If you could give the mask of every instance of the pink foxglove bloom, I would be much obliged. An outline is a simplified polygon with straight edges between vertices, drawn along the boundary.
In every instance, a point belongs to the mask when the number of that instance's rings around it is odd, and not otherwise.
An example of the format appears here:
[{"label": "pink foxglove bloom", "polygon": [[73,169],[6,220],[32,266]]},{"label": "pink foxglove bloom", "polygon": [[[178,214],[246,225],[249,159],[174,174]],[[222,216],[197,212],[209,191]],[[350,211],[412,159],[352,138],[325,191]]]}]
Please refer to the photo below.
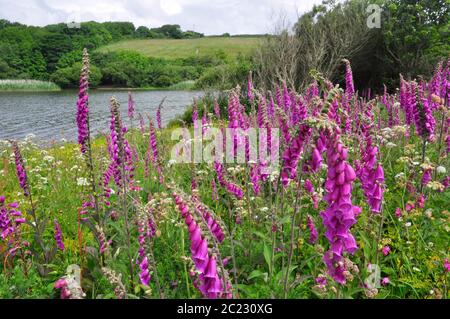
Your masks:
[{"label": "pink foxglove bloom", "polygon": [[422,193],[417,199],[417,207],[422,208],[424,208],[425,204],[425,200],[426,201],[424,196]]},{"label": "pink foxglove bloom", "polygon": [[140,112],[139,114],[139,123],[141,134],[144,134],[145,132],[145,120],[142,114]]},{"label": "pink foxglove bloom", "polygon": [[195,208],[198,213],[202,216],[208,227],[211,233],[216,239],[220,244],[225,238],[222,228],[212,215],[212,212],[209,211],[207,207],[202,204],[196,196],[192,196]]},{"label": "pink foxglove bloom", "polygon": [[327,284],[327,280],[325,276],[323,275],[319,275],[316,279],[315,277],[315,282],[320,286],[326,286]]},{"label": "pink foxglove bloom", "polygon": [[383,286],[387,286],[390,282],[390,281],[389,277],[383,277],[381,280],[381,285]]},{"label": "pink foxglove bloom", "polygon": [[304,186],[308,193],[313,194],[315,190],[314,191],[314,187],[312,183],[308,178],[304,183]]},{"label": "pink foxglove bloom", "polygon": [[283,166],[281,174],[281,178],[283,186],[285,187],[289,184],[290,180],[294,180],[297,175],[297,168],[300,157],[303,152],[304,147],[307,142],[308,141],[312,131],[308,126],[302,125],[298,134],[295,138],[292,139],[292,142],[285,150],[282,157],[283,159]]},{"label": "pink foxglove bloom", "polygon": [[432,112],[429,99],[425,98],[425,92],[424,83],[422,83],[418,87],[416,83],[413,83],[413,91],[417,97],[415,101],[412,105],[413,115],[414,120],[417,134],[424,140],[431,140],[434,138],[435,122]]},{"label": "pink foxglove bloom", "polygon": [[355,224],[357,215],[361,213],[361,208],[353,205],[351,197],[352,188],[352,184],[356,177],[355,170],[347,163],[348,151],[340,141],[340,132],[338,128],[336,132],[329,134],[327,145],[327,179],[325,183],[326,194],[323,199],[329,204],[326,210],[320,213],[326,230],[325,236],[330,242],[331,246],[329,251],[325,253],[324,261],[328,268],[328,272],[338,283],[345,284],[346,278],[344,273],[346,269],[343,260],[343,254],[346,252],[352,254],[357,250],[356,240],[350,232],[351,226]]},{"label": "pink foxglove bloom", "polygon": [[55,218],[54,223],[54,237],[56,242],[57,248],[64,252],[65,248],[62,238],[62,233],[61,228],[57,220]]},{"label": "pink foxglove bloom", "polygon": [[430,183],[432,179],[431,171],[433,170],[428,168],[424,170],[422,178],[422,185],[424,186],[428,185],[429,181]]},{"label": "pink foxglove bloom", "polygon": [[[27,221],[23,217],[21,212],[16,209],[20,208],[18,203],[11,203],[7,205],[5,202],[6,200],[4,196],[0,196],[0,238],[4,240],[10,237],[18,237],[19,226]],[[20,244],[17,239],[11,241],[14,247],[12,249],[18,244]]]},{"label": "pink foxglove bloom", "polygon": [[71,293],[68,287],[68,283],[65,278],[61,278],[56,281],[54,287],[56,289],[60,289],[60,298],[63,299],[71,299]]},{"label": "pink foxglove bloom", "polygon": [[199,115],[198,112],[197,102],[194,98],[194,102],[192,108],[192,120],[194,128],[197,129],[198,127],[198,123],[197,123]]},{"label": "pink foxglove bloom", "polygon": [[148,260],[147,256],[145,256],[139,265],[140,271],[139,277],[143,285],[148,286],[149,283],[151,279],[151,276],[149,271],[149,267]]},{"label": "pink foxglove bloom", "polygon": [[286,113],[286,114],[290,115],[291,114],[290,110],[291,112],[292,101],[286,83],[283,83],[283,108]]},{"label": "pink foxglove bloom", "polygon": [[259,170],[259,166],[257,165],[252,165],[250,171],[250,178],[252,185],[254,193],[256,196],[259,195],[260,191],[261,191],[260,180],[260,175],[258,171]]},{"label": "pink foxglove bloom", "polygon": [[224,176],[224,172],[223,165],[215,161],[214,166],[217,175],[217,179],[218,179],[220,185],[225,188],[228,192],[235,196],[239,200],[243,198],[243,192],[241,188],[235,184],[226,180]]},{"label": "pink foxglove bloom", "polygon": [[28,181],[27,172],[26,172],[22,156],[17,142],[13,141],[12,143],[13,151],[15,159],[16,172],[19,183],[20,188],[24,191],[24,195],[28,197],[30,194]]},{"label": "pink foxglove bloom", "polygon": [[209,255],[207,238],[203,236],[200,227],[195,220],[188,206],[178,194],[174,192],[173,197],[176,205],[188,228],[191,245],[191,249],[192,259],[196,268],[199,273],[199,278],[200,282],[197,286],[203,295],[209,298],[216,298],[223,292],[222,281],[219,277],[217,270],[216,260],[215,256],[211,256]]},{"label": "pink foxglove bloom", "polygon": [[401,209],[397,207],[395,211],[395,215],[398,219],[399,218],[402,216],[402,211]]},{"label": "pink foxglove bloom", "polygon": [[85,153],[88,146],[89,134],[89,112],[88,99],[89,77],[89,66],[90,64],[87,49],[83,49],[83,59],[81,72],[80,74],[79,91],[77,103],[77,118],[76,116],[78,131],[78,142],[80,145],[82,153]]},{"label": "pink foxglove bloom", "polygon": [[162,126],[161,115],[162,103],[163,105],[164,99],[159,105],[157,109],[156,116],[156,120],[158,129],[161,130]]},{"label": "pink foxglove bloom", "polygon": [[307,226],[310,232],[310,236],[309,241],[311,244],[315,244],[318,238],[318,233],[313,221],[312,217],[310,216],[308,216],[307,222]]},{"label": "pink foxglove bloom", "polygon": [[159,163],[158,151],[157,144],[156,134],[153,122],[150,118],[149,135],[149,143],[148,152],[152,151],[151,152],[151,157],[154,168],[157,170],[159,178],[160,183],[163,184],[164,182],[164,178],[161,166]]},{"label": "pink foxglove bloom", "polygon": [[408,212],[415,208],[415,207],[414,203],[409,203],[409,201],[406,205],[406,211],[408,211]]},{"label": "pink foxglove bloom", "polygon": [[363,155],[363,166],[359,177],[361,181],[364,192],[364,194],[373,213],[378,214],[381,212],[381,207],[383,198],[384,188],[384,172],[382,167],[377,161],[378,147],[372,145],[371,140],[369,136],[367,143],[366,149]]},{"label": "pink foxglove bloom", "polygon": [[346,88],[345,92],[349,101],[354,96],[355,92],[353,77],[350,61],[346,60],[344,60],[344,61],[346,65],[346,72],[345,76],[346,84]]},{"label": "pink foxglove bloom", "polygon": [[446,272],[450,272],[450,263],[448,258],[447,257],[444,261],[444,267]]},{"label": "pink foxglove bloom", "polygon": [[128,116],[132,121],[134,118],[135,103],[134,101],[132,97],[132,96],[131,92],[128,92]]},{"label": "pink foxglove bloom", "polygon": [[384,256],[385,256],[389,255],[390,251],[391,250],[389,246],[385,246],[382,248],[382,252]]},{"label": "pink foxglove bloom", "polygon": [[214,100],[214,113],[217,119],[220,119],[221,117],[220,107],[218,102],[216,97]]}]

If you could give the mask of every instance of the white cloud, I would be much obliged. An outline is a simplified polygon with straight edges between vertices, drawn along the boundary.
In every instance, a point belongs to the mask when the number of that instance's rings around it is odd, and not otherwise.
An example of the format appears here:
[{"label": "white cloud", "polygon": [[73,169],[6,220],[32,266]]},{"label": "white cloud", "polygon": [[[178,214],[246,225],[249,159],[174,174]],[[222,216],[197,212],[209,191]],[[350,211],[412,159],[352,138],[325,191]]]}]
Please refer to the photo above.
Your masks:
[{"label": "white cloud", "polygon": [[234,34],[265,33],[273,31],[275,23],[282,14],[290,23],[294,23],[299,14],[312,8],[313,4],[318,4],[322,0],[179,0],[101,0],[97,1],[89,0],[26,0],[22,1],[8,0],[0,0],[0,18],[32,25],[43,25],[62,22],[69,22],[78,17],[82,21],[94,20],[99,22],[110,21],[131,21],[137,26],[144,25],[150,27],[156,27],[166,24],[180,24],[183,29],[190,29],[207,34],[221,34],[227,32]]},{"label": "white cloud", "polygon": [[160,0],[160,5],[163,11],[167,13],[169,16],[178,14],[182,12],[182,7],[179,2],[180,1],[174,0]]}]

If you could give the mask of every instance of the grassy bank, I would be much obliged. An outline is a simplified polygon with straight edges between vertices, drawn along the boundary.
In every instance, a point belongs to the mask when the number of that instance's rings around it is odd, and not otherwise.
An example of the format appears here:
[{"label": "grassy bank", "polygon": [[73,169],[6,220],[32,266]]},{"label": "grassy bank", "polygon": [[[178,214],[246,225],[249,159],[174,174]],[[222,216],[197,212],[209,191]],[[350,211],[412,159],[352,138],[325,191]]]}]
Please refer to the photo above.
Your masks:
[{"label": "grassy bank", "polygon": [[257,45],[261,39],[257,37],[206,37],[197,39],[162,39],[140,40],[128,40],[122,41],[105,46],[99,49],[100,52],[119,51],[130,50],[138,52],[146,56],[159,58],[170,59],[185,58],[193,56],[212,56],[220,52],[223,52],[232,58],[236,58],[240,54],[246,55],[250,54]]},{"label": "grassy bank", "polygon": [[7,79],[5,80],[0,80],[0,91],[32,91],[30,92],[37,91],[57,91],[61,90],[59,86],[51,82],[46,81],[32,80],[15,80]]}]

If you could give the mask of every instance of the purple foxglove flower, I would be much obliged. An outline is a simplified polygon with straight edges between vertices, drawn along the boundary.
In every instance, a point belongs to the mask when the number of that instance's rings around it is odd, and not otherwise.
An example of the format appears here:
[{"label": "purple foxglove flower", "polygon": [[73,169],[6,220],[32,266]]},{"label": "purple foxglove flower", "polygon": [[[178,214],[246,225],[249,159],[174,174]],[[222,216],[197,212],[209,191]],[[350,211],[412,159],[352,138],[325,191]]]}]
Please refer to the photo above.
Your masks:
[{"label": "purple foxglove flower", "polygon": [[222,228],[219,224],[213,217],[208,209],[203,205],[199,202],[198,198],[194,198],[195,205],[195,209],[199,212],[200,215],[202,215],[208,227],[208,228],[212,234],[217,240],[220,243],[224,240],[225,236],[223,232]]},{"label": "purple foxglove flower", "polygon": [[315,190],[314,191],[314,187],[312,183],[308,178],[304,183],[305,189],[309,192],[307,193],[313,194]]},{"label": "purple foxglove flower", "polygon": [[359,176],[366,199],[373,213],[378,214],[381,212],[381,208],[383,199],[384,187],[384,173],[383,169],[381,165],[377,163],[378,148],[373,146],[372,145],[371,137],[367,137],[367,143],[366,148],[362,157],[362,167]]},{"label": "purple foxglove flower", "polygon": [[321,275],[319,275],[316,279],[315,277],[315,281],[318,285],[322,286],[326,286],[327,284],[327,280],[325,276]]},{"label": "purple foxglove flower", "polygon": [[303,151],[305,145],[309,139],[312,131],[308,126],[302,125],[298,134],[292,141],[292,142],[285,150],[282,157],[283,159],[283,166],[281,174],[281,178],[283,186],[286,187],[290,181],[296,178],[296,174],[297,170],[298,162]]},{"label": "purple foxglove flower", "polygon": [[318,233],[313,221],[312,217],[310,216],[308,216],[307,222],[307,226],[310,232],[310,236],[309,241],[311,244],[315,244],[318,238]]},{"label": "purple foxglove flower", "polygon": [[354,96],[355,92],[353,77],[350,61],[346,60],[344,60],[344,62],[346,65],[346,72],[345,76],[346,84],[346,88],[345,92],[349,100]]},{"label": "purple foxglove flower", "polygon": [[145,132],[145,120],[142,114],[140,112],[139,114],[139,122],[141,134],[144,134]]},{"label": "purple foxglove flower", "polygon": [[448,258],[447,257],[444,261],[444,267],[446,272],[450,272],[450,263]]},{"label": "purple foxglove flower", "polygon": [[83,59],[81,72],[80,74],[79,91],[77,103],[77,116],[78,138],[78,142],[80,145],[82,153],[85,153],[88,146],[89,134],[89,112],[88,99],[89,77],[89,66],[90,64],[87,49],[83,49]]},{"label": "purple foxglove flower", "polygon": [[383,246],[382,251],[383,255],[385,256],[389,255],[390,251],[390,247],[388,246]]},{"label": "purple foxglove flower", "polygon": [[164,99],[159,105],[157,109],[156,116],[156,120],[158,129],[161,130],[162,126],[161,115],[162,103],[163,105]]},{"label": "purple foxglove flower", "polygon": [[412,112],[417,134],[424,140],[430,140],[430,141],[434,138],[435,122],[429,100],[425,96],[425,85],[423,81],[419,86],[413,82],[411,84],[411,94],[414,94],[414,98],[412,98],[412,102],[410,105]]},{"label": "purple foxglove flower", "polygon": [[417,202],[417,207],[422,208],[424,208],[425,204],[425,198],[423,194],[422,194],[418,197]]},{"label": "purple foxglove flower", "polygon": [[198,112],[197,101],[195,98],[194,101],[192,108],[192,120],[194,127],[194,129],[197,129],[198,127],[198,122],[197,124],[198,118]]},{"label": "purple foxglove flower", "polygon": [[132,121],[134,118],[134,111],[135,103],[132,97],[132,95],[130,91],[128,93],[128,116]]},{"label": "purple foxglove flower", "polygon": [[67,283],[66,279],[62,278],[56,281],[54,287],[56,289],[61,289],[60,296],[61,299],[70,299],[71,295],[71,293],[68,287],[68,283]]},{"label": "purple foxglove flower", "polygon": [[150,118],[149,139],[149,145],[148,150],[150,151],[151,149],[152,162],[158,173],[159,179],[161,184],[165,183],[164,182],[164,179],[161,166],[159,163],[158,156],[157,142],[155,129],[154,126],[153,122]]},{"label": "purple foxglove flower", "polygon": [[286,114],[290,114],[290,112],[292,104],[291,98],[287,87],[286,83],[283,83],[283,108]]},{"label": "purple foxglove flower", "polygon": [[22,217],[22,213],[16,209],[20,208],[19,207],[18,203],[12,203],[5,205],[6,200],[4,196],[0,196],[0,238],[4,240],[10,237],[14,239],[11,242],[12,246],[13,246],[12,250],[16,250],[21,243],[21,242],[17,240],[20,236],[19,231],[19,226],[27,221]]},{"label": "purple foxglove flower", "polygon": [[389,277],[385,277],[381,279],[381,285],[383,286],[387,286],[390,282]]},{"label": "purple foxglove flower", "polygon": [[432,178],[431,171],[432,173],[432,169],[425,169],[423,173],[422,180],[422,185],[425,186],[430,182],[431,182]]},{"label": "purple foxglove flower", "polygon": [[28,197],[30,194],[28,179],[20,149],[17,143],[18,142],[13,141],[12,143],[13,151],[15,159],[16,172],[19,183],[20,188],[23,190],[25,196]]},{"label": "purple foxglove flower", "polygon": [[149,272],[149,267],[148,260],[147,256],[145,256],[139,265],[140,271],[139,277],[143,285],[148,286],[149,283],[151,279],[151,276]]},{"label": "purple foxglove flower", "polygon": [[260,183],[259,183],[261,179],[260,175],[258,171],[259,166],[257,165],[252,165],[250,171],[250,179],[252,183],[254,193],[256,196],[260,194],[261,188]]},{"label": "purple foxglove flower", "polygon": [[54,221],[54,237],[58,248],[62,251],[66,250],[62,239],[62,233],[61,228],[56,218]]},{"label": "purple foxglove flower", "polygon": [[346,280],[344,273],[346,269],[343,260],[343,252],[353,254],[357,249],[356,241],[350,231],[351,226],[356,223],[356,217],[361,212],[360,208],[352,204],[351,195],[352,184],[356,177],[354,170],[347,162],[347,158],[348,154],[347,150],[340,141],[340,130],[336,129],[334,133],[328,132],[327,149],[327,179],[325,183],[326,194],[323,199],[328,203],[327,209],[320,214],[322,218],[326,231],[325,235],[331,245],[330,250],[326,252],[323,259],[328,269],[329,274],[339,283],[345,284]]},{"label": "purple foxglove flower", "polygon": [[214,100],[214,113],[217,119],[220,119],[221,117],[220,107],[218,102],[216,97]]}]

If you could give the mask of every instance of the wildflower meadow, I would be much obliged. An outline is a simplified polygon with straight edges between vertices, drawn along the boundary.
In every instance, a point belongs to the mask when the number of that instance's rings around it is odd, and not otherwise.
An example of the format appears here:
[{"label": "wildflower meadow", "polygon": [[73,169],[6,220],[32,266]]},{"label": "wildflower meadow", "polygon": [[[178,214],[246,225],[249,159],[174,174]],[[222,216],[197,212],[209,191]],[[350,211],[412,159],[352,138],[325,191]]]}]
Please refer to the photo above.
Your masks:
[{"label": "wildflower meadow", "polygon": [[160,115],[165,112],[164,101],[147,101],[160,106],[154,114],[136,114],[132,92],[126,105],[121,105],[113,95],[110,100],[110,123],[100,135],[94,135],[90,128],[89,82],[90,66],[89,53],[84,49],[77,102],[72,113],[78,129],[77,143],[61,142],[43,148],[30,137],[19,141],[2,141],[0,145],[0,298],[124,299],[145,298],[221,299],[240,298],[378,298],[448,298],[450,273],[450,164],[450,60],[439,62],[431,79],[401,77],[399,88],[385,87],[384,95],[355,91],[351,61],[340,61],[345,68],[345,86],[333,83],[315,71],[312,82],[301,93],[281,81],[272,92],[260,88],[250,72],[246,85],[195,100],[185,116],[189,121],[175,121],[163,127]]}]

